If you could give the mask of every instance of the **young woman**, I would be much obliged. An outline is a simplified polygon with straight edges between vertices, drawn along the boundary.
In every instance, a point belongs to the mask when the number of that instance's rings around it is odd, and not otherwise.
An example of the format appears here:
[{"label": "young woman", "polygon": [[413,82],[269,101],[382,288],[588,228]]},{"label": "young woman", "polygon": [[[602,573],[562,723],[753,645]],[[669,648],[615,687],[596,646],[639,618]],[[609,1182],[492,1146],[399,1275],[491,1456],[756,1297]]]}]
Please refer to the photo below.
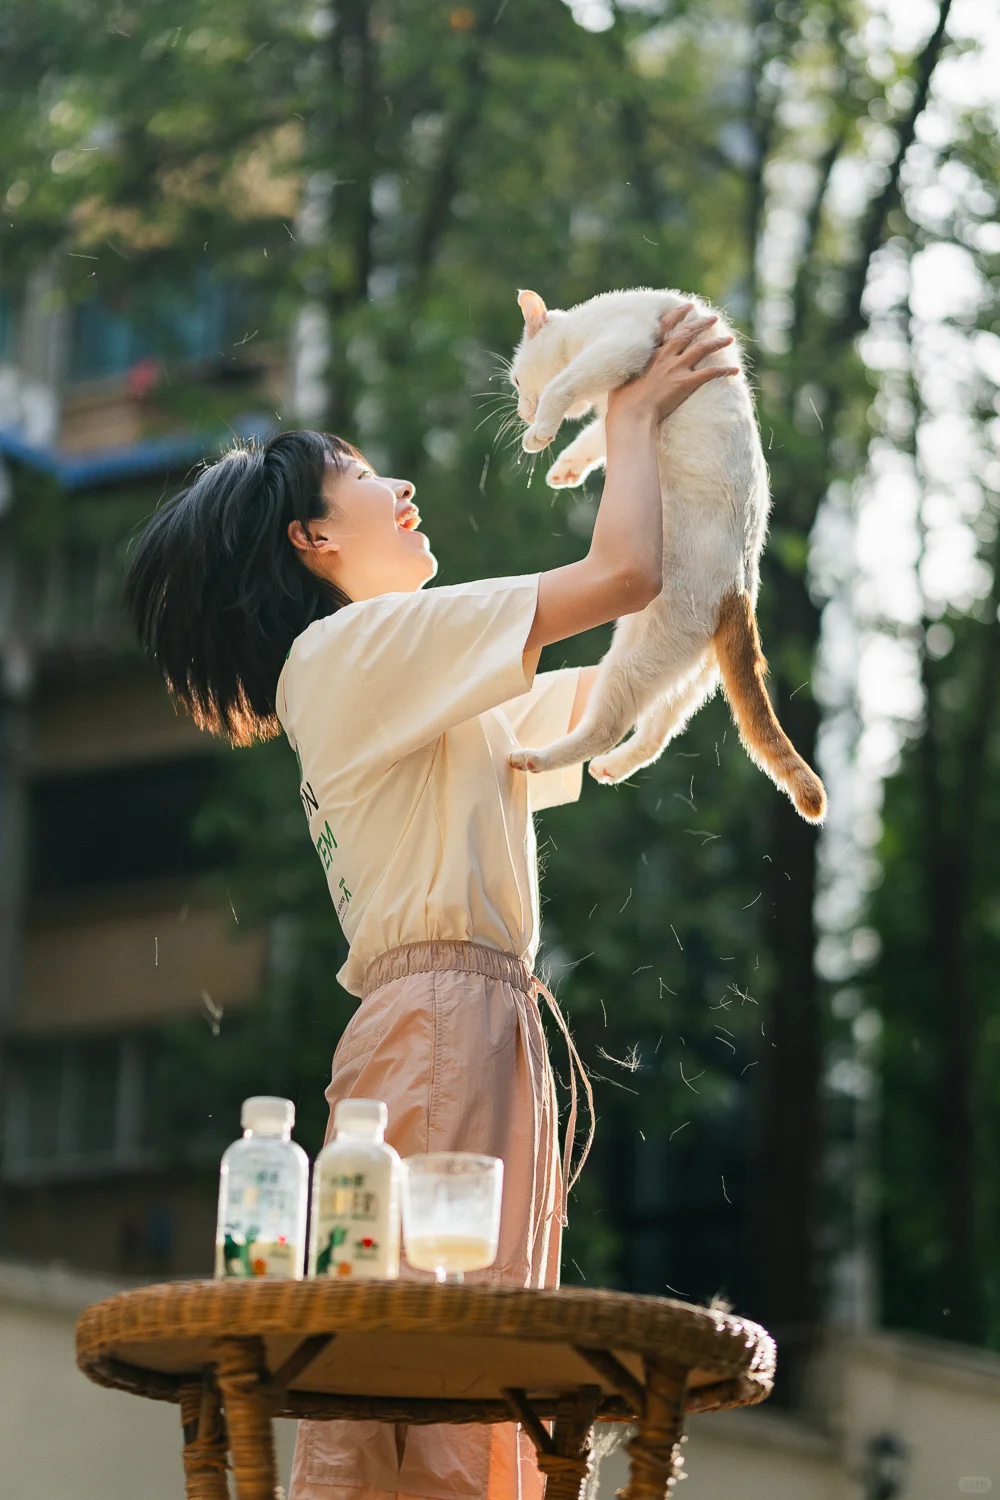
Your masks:
[{"label": "young woman", "polygon": [[[711,318],[680,326],[686,307],[664,318],[662,341],[645,373],[612,395],[609,412],[607,476],[587,557],[540,575],[488,579],[421,592],[437,569],[408,481],[376,476],[351,444],[312,432],[286,432],[261,447],[240,447],[203,471],[192,487],[160,508],[139,539],[128,566],[124,597],[138,631],[175,697],[201,725],[242,746],[284,730],[298,758],[305,813],[350,950],[339,981],[362,1001],[335,1050],[328,1102],[350,1095],[382,1099],[389,1109],[389,1139],[402,1156],[436,1150],[473,1151],[502,1157],[506,1170],[500,1251],[484,1280],[519,1286],[557,1286],[569,1163],[559,1159],[555,1094],[531,972],[539,935],[533,811],[577,798],[582,769],[527,776],[510,768],[507,757],[518,743],[543,743],[573,728],[583,711],[596,668],[535,674],[541,648],[645,607],[661,589],[662,527],[656,436],[658,424],[699,386],[730,371],[695,366],[730,340],[707,336]],[[292,1500],[377,1500],[400,1495],[438,1500],[538,1500],[542,1484],[530,1445],[516,1426],[411,1427],[331,1422],[301,1424],[293,1475]]]}]

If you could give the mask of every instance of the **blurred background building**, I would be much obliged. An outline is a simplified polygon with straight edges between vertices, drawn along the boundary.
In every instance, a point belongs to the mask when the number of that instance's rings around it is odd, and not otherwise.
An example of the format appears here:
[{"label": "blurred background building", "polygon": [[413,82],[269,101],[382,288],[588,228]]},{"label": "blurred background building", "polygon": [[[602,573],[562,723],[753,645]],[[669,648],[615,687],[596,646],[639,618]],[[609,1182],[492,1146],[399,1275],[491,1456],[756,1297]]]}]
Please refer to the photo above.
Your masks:
[{"label": "blurred background building", "polygon": [[[228,851],[196,840],[194,824],[219,777],[219,757],[209,740],[173,710],[156,675],[140,658],[124,629],[119,600],[122,550],[129,530],[218,438],[218,427],[202,431],[155,401],[165,356],[192,401],[211,400],[220,385],[249,406],[281,399],[282,351],[255,349],[253,358],[221,357],[234,317],[226,288],[206,279],[177,310],[163,298],[160,326],[144,330],[96,300],[73,307],[47,305],[51,286],[35,278],[7,308],[2,384],[7,399],[0,439],[8,506],[18,486],[29,493],[39,541],[6,535],[3,555],[5,666],[0,806],[3,811],[3,1130],[0,1241],[6,1253],[114,1273],[191,1273],[211,1267],[213,1185],[193,1182],[166,1154],[157,1081],[163,1026],[178,1015],[200,1014],[210,1028],[258,992],[263,942],[257,930],[241,934],[232,909],[205,895],[203,880]],[[235,424],[247,436],[262,424],[250,414]]]}]

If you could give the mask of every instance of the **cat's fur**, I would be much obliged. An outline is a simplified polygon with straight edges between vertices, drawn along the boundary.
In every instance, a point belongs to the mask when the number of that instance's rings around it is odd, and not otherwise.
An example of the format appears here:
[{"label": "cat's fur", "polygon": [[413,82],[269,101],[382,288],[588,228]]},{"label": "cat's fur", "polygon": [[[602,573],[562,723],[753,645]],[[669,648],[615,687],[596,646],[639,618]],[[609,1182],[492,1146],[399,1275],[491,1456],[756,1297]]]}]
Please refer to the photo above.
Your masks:
[{"label": "cat's fur", "polygon": [[[769,505],[768,477],[749,386],[743,373],[710,381],[680,405],[659,428],[659,469],[663,503],[663,589],[650,606],[619,621],[579,727],[547,748],[514,751],[510,764],[527,771],[542,771],[590,759],[590,773],[600,782],[616,783],[656,759],[721,682],[747,754],[788,794],[803,817],[816,823],[825,817],[826,797],[822,782],[795,750],[779,724],[764,685],[766,670],[754,612]],[[546,481],[554,488],[574,486],[607,458],[604,422],[609,392],[645,368],[658,340],[660,318],[684,302],[693,303],[692,319],[713,311],[702,300],[670,290],[639,290],[605,293],[568,310],[548,310],[534,291],[519,294],[526,327],[509,372],[519,392],[519,415],[528,425],[522,440],[527,452],[541,451],[551,443],[563,419],[597,412],[549,468]],[[707,357],[715,365],[742,363],[738,344]],[[733,332],[721,316],[711,336]],[[636,733],[623,744],[618,743],[633,725]]]}]

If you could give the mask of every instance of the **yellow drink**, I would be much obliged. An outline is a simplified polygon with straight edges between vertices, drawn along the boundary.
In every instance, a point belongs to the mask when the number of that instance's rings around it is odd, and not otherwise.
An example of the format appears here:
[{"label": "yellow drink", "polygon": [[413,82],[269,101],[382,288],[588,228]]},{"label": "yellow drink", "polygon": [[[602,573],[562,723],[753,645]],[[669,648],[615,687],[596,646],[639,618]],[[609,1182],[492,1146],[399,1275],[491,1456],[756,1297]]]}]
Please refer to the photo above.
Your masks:
[{"label": "yellow drink", "polygon": [[405,1236],[406,1257],[415,1269],[434,1272],[440,1269],[450,1274],[483,1269],[493,1264],[497,1250],[496,1242],[488,1236],[447,1232]]}]

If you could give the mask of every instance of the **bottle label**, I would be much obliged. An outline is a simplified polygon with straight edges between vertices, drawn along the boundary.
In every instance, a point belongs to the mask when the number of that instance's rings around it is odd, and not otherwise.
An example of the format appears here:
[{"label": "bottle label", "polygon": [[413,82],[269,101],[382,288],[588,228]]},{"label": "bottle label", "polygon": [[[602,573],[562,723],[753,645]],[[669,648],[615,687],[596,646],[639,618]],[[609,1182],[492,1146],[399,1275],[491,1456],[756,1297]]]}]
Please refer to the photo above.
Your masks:
[{"label": "bottle label", "polygon": [[295,1193],[285,1174],[268,1167],[244,1174],[232,1173],[230,1180],[226,1219],[216,1252],[216,1276],[228,1278],[272,1277],[286,1279],[295,1277],[298,1246],[282,1231],[294,1222]]},{"label": "bottle label", "polygon": [[347,1277],[360,1274],[384,1275],[385,1247],[380,1229],[379,1194],[370,1187],[364,1173],[331,1173],[320,1181],[316,1222],[316,1250],[315,1271],[318,1276]]},{"label": "bottle label", "polygon": [[217,1245],[215,1275],[224,1278],[247,1278],[268,1277],[284,1279],[294,1279],[296,1259],[295,1247],[281,1238],[275,1241],[256,1239],[250,1228],[245,1239],[238,1240],[227,1232],[222,1243]]}]

